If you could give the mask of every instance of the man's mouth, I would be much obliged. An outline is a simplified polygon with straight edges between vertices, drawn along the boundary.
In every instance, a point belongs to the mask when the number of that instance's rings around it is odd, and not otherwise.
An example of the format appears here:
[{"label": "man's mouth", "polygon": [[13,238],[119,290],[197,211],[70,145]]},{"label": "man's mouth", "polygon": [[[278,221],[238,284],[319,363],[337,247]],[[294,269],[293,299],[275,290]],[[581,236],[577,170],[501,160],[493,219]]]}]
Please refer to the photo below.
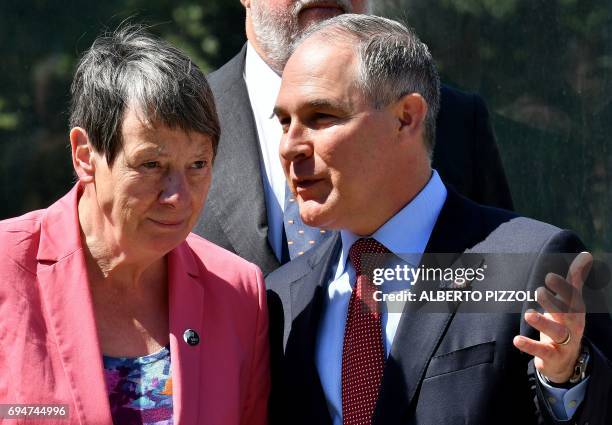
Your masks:
[{"label": "man's mouth", "polygon": [[293,181],[294,186],[297,194],[303,197],[306,193],[323,180],[319,178],[300,178]]},{"label": "man's mouth", "polygon": [[309,10],[315,13],[319,12],[320,13],[327,13],[325,14],[340,12],[337,14],[346,13],[346,11],[344,7],[336,2],[322,1],[317,2],[311,2],[304,5],[299,11],[300,13]]}]

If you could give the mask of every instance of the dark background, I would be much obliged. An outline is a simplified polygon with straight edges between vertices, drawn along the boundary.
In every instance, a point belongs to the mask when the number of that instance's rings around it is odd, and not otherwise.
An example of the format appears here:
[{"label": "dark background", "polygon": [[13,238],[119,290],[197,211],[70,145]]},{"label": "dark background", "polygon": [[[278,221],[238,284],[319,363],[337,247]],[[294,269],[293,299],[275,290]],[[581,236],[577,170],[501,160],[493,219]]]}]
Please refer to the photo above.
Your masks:
[{"label": "dark background", "polygon": [[[401,19],[413,26],[431,49],[445,82],[460,88],[481,93],[490,108],[502,156],[518,212],[562,227],[574,229],[595,252],[612,252],[611,194],[612,151],[609,141],[612,130],[612,1],[605,0],[374,0],[377,13]],[[187,52],[207,72],[216,68],[236,53],[244,42],[244,11],[238,0],[160,0],[56,1],[33,0],[17,2],[4,0],[0,8],[0,219],[47,206],[69,189],[73,180],[68,143],[67,112],[69,86],[76,59],[102,30],[114,28],[125,19],[152,24],[151,31],[169,40]]]}]

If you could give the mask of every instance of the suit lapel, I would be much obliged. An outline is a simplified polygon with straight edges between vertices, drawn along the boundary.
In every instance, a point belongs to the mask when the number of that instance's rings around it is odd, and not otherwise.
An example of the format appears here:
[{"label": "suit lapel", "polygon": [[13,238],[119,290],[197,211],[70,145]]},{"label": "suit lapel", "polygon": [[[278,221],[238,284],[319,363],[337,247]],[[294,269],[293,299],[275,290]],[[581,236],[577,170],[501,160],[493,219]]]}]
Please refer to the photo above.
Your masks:
[{"label": "suit lapel", "polygon": [[285,357],[288,364],[287,370],[294,371],[295,375],[287,377],[291,388],[296,388],[299,393],[296,397],[301,397],[299,406],[308,406],[307,410],[296,414],[303,418],[312,418],[313,423],[332,423],[315,361],[315,351],[319,324],[322,313],[325,289],[341,246],[339,234],[324,242],[309,260],[307,266],[308,270],[304,276],[290,283],[291,327],[285,349]]},{"label": "suit lapel", "polygon": [[111,424],[110,407],[103,372],[102,354],[98,339],[96,326],[88,280],[85,258],[80,237],[80,227],[77,214],[78,186],[75,186],[70,193],[48,209],[41,223],[41,236],[37,255],[38,265],[37,273],[46,312],[53,332],[64,370],[69,382],[76,411],[70,411],[71,418],[78,418],[79,423]]},{"label": "suit lapel", "polygon": [[[423,311],[426,304],[407,303],[398,327],[390,353],[386,361],[380,395],[374,415],[374,424],[405,423],[408,418],[428,365],[452,319],[456,306],[449,306],[448,312],[429,312]],[[434,265],[442,268],[451,266],[466,249],[472,246],[478,225],[468,203],[449,188],[446,202],[441,211],[425,251],[427,253],[451,253],[457,255],[440,257],[443,261]],[[428,288],[420,289],[432,289],[432,282],[427,282]]]},{"label": "suit lapel", "polygon": [[184,242],[168,254],[169,304],[170,324],[170,345],[172,362],[173,396],[173,404],[175,423],[188,424],[198,422],[199,418],[200,382],[201,364],[203,344],[199,343],[192,345],[188,344],[184,338],[185,331],[190,329],[196,332],[200,339],[206,336],[203,327],[203,318],[205,294],[203,286],[199,283],[198,278],[200,271],[191,251],[186,242]]},{"label": "suit lapel", "polygon": [[[210,81],[215,97],[222,130],[222,134],[213,170],[213,178],[205,209],[209,209],[214,215],[237,254],[250,261],[260,265],[266,274],[280,265],[269,244],[267,236],[268,228],[264,189],[262,179],[261,166],[262,160],[254,118],[243,75],[246,53],[246,44],[238,55],[211,76]],[[205,222],[196,226],[206,226]]]}]

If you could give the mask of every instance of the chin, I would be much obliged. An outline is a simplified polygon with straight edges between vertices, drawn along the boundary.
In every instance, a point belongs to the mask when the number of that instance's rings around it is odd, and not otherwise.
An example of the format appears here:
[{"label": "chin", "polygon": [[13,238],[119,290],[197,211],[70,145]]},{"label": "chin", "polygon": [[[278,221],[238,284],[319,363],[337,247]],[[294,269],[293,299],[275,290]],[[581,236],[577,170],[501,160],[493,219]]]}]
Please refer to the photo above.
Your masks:
[{"label": "chin", "polygon": [[162,256],[166,254],[175,248],[183,242],[187,237],[188,233],[181,232],[180,234],[153,234],[149,235],[149,245],[151,248],[151,250],[158,251]]},{"label": "chin", "polygon": [[299,204],[300,212],[300,216],[304,224],[311,227],[329,229],[329,223],[333,221],[333,215],[328,205],[320,204],[314,201],[306,201]]}]

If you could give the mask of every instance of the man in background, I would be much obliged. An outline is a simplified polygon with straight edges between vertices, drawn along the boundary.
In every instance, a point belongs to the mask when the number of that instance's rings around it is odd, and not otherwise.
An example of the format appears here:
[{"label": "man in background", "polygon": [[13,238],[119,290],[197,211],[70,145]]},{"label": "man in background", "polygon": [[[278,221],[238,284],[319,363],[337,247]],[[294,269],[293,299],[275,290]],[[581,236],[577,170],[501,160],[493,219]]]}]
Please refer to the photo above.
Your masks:
[{"label": "man in background", "polygon": [[[209,77],[221,121],[222,133],[213,171],[213,179],[205,208],[194,232],[256,264],[267,274],[288,261],[302,254],[329,236],[326,231],[306,226],[301,222],[295,200],[287,188],[278,156],[281,128],[272,111],[281,82],[281,74],[289,56],[291,43],[311,25],[344,13],[370,13],[373,2],[366,0],[240,0],[246,11],[246,33],[248,41],[238,54]],[[476,202],[512,210],[511,196],[484,102],[477,95],[464,93],[443,85],[441,92],[441,105],[436,127],[436,147],[433,153],[433,165],[448,184]]]}]

